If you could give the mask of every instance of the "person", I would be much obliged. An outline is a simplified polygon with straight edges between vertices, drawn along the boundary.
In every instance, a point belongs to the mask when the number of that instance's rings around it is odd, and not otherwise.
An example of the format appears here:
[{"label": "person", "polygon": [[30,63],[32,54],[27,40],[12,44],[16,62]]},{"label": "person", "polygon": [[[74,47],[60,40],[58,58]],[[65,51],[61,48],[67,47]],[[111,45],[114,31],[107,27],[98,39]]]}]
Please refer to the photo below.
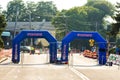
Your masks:
[{"label": "person", "polygon": [[69,54],[71,52],[71,48],[69,46]]},{"label": "person", "polygon": [[96,52],[96,46],[93,46],[91,50],[92,52]]},{"label": "person", "polygon": [[42,53],[42,49],[40,47],[40,55]]},{"label": "person", "polygon": [[31,54],[34,54],[35,53],[35,49],[32,45],[31,47]]}]

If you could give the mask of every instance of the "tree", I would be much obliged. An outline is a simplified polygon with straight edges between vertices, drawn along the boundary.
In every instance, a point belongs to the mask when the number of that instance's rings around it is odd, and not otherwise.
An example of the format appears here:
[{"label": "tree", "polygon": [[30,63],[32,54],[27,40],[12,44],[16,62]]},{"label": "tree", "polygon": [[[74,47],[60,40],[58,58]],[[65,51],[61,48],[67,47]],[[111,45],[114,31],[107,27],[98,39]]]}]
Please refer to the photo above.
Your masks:
[{"label": "tree", "polygon": [[116,7],[117,9],[116,8],[116,13],[114,17],[113,15],[113,19],[117,22],[115,23],[112,24],[112,29],[111,34],[115,36],[117,35],[120,29],[120,10],[119,12],[120,7],[120,3],[117,3]]},{"label": "tree", "polygon": [[27,21],[29,21],[29,17],[31,16],[31,21],[36,21],[38,17],[36,15],[36,10],[37,6],[36,3],[35,3],[32,1],[28,2],[26,4],[26,11],[24,20]]},{"label": "tree", "polygon": [[62,10],[62,11],[57,13],[56,16],[53,17],[52,22],[52,23],[56,29],[56,37],[59,41],[60,40],[64,37],[62,36],[65,36],[67,31],[69,30],[67,26],[67,23],[66,23],[68,19],[67,20],[68,16],[66,16],[66,10]]},{"label": "tree", "polygon": [[12,0],[14,1],[10,1],[7,6],[7,11],[4,11],[4,14],[6,14],[7,21],[14,21],[16,20],[16,16],[17,16],[17,20],[20,21],[26,21],[28,22],[30,18],[31,15],[31,21],[42,21],[44,19],[47,21],[51,21],[51,20],[54,14],[55,15],[57,11],[57,9],[55,5],[54,5],[52,1],[43,2],[43,1],[36,3],[32,2],[34,1],[30,1],[26,3],[25,3],[21,0]]},{"label": "tree", "polygon": [[111,3],[105,0],[96,1],[98,0],[94,1],[96,0],[88,0],[88,4],[87,2],[86,6],[91,6],[100,10],[103,12],[103,17],[105,17],[107,15],[113,15],[114,7]]},{"label": "tree", "polygon": [[56,15],[57,9],[55,5],[54,5],[52,1],[47,1],[49,2],[40,1],[42,2],[38,2],[37,4],[36,13],[35,11],[36,15],[37,16],[41,18],[39,20],[43,21],[41,20],[45,19],[47,21],[51,21],[53,16]]},{"label": "tree", "polygon": [[[99,17],[99,19],[98,20],[95,20],[93,22],[98,24],[98,30],[100,30],[99,32],[102,34],[103,34],[103,33],[100,32],[104,32],[104,28],[107,25],[107,23],[106,24],[104,24],[105,23],[105,18],[107,18],[108,16],[112,16],[114,12],[114,6],[109,2],[105,0],[100,0],[100,1],[97,1],[97,0],[96,1],[95,0],[88,0],[88,3],[86,4],[86,6],[91,6],[99,10],[99,13],[98,16],[95,17],[96,18],[96,17]],[[106,25],[104,26],[104,25]],[[104,35],[106,35],[104,34]],[[95,15],[94,15],[95,16]],[[104,24],[104,25],[103,24]],[[108,27],[109,28],[109,27]]]},{"label": "tree", "polygon": [[120,7],[120,3],[117,3],[116,7],[115,16],[113,16],[113,18],[116,22],[117,23],[113,23],[112,26],[111,35],[115,37],[115,39],[118,33],[119,35],[120,29],[120,10],[119,12]]},{"label": "tree", "polygon": [[1,35],[4,30],[6,26],[6,20],[4,15],[2,14],[0,14],[0,48],[3,48],[4,46],[3,39],[2,41]]},{"label": "tree", "polygon": [[22,21],[23,19],[21,18],[25,16],[24,15],[23,13],[25,12],[25,5],[23,1],[21,0],[12,0],[14,1],[10,1],[7,6],[6,17],[8,21],[15,21],[16,19],[16,15],[18,20],[18,21]]},{"label": "tree", "polygon": [[1,11],[2,8],[0,4],[0,13],[2,13],[2,9]]},{"label": "tree", "polygon": [[[71,19],[72,18],[70,22],[70,25],[72,29],[70,30],[74,30],[81,31],[79,30],[86,31],[94,31],[95,29],[95,22],[101,20],[101,18],[100,14],[101,14],[99,10],[93,7],[89,6],[81,6],[83,7],[79,7],[73,8],[73,11],[72,9],[67,12],[67,14],[71,15]],[[74,24],[72,23],[74,20]],[[97,17],[92,17],[95,16]],[[73,14],[75,15],[72,15]]]},{"label": "tree", "polygon": [[66,35],[65,33],[73,30],[78,31],[93,31],[97,30],[99,32],[103,34],[101,35],[105,35],[105,33],[103,33],[104,29],[104,24],[103,26],[104,18],[108,15],[112,15],[112,13],[111,6],[113,5],[109,6],[107,5],[111,3],[107,2],[106,4],[106,1],[100,2],[102,1],[95,2],[97,1],[93,1],[91,4],[91,0],[90,2],[88,2],[85,6],[77,7],[72,8],[68,10],[64,10],[60,12],[58,12],[56,16],[54,18],[52,22],[55,27],[57,31],[58,32],[56,32],[58,36],[57,38],[61,38],[57,40],[61,40],[62,37]]}]

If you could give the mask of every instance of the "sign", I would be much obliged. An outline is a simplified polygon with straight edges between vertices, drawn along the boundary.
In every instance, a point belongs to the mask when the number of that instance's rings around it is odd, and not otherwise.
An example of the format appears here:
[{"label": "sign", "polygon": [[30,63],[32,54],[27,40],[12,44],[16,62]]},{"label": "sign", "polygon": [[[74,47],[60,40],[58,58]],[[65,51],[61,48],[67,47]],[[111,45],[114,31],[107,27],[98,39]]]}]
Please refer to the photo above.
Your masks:
[{"label": "sign", "polygon": [[90,42],[90,46],[94,46],[94,41],[95,40],[91,39],[88,41]]},{"label": "sign", "polygon": [[41,33],[27,33],[27,36],[43,36],[43,34]]},{"label": "sign", "polygon": [[66,45],[64,45],[63,54],[63,60],[65,60],[66,56]]},{"label": "sign", "polygon": [[78,37],[92,37],[92,34],[77,34]]},{"label": "sign", "polygon": [[17,52],[18,48],[17,50],[18,46],[16,43],[15,48],[15,59],[17,60],[18,55]]}]

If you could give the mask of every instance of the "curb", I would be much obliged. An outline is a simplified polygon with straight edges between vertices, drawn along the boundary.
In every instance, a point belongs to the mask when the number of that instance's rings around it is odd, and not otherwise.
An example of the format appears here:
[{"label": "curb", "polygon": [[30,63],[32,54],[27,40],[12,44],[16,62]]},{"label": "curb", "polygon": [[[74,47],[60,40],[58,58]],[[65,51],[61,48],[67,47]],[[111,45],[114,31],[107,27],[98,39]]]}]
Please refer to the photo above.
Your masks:
[{"label": "curb", "polygon": [[3,57],[0,61],[0,63],[1,63],[7,60],[8,58],[6,56],[4,59]]}]

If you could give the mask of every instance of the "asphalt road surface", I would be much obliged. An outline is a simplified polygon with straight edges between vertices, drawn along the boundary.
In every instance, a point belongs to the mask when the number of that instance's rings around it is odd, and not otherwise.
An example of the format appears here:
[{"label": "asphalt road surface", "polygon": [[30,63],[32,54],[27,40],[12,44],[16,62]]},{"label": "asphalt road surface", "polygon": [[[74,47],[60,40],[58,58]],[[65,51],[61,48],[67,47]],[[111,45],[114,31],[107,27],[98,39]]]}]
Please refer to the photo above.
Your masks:
[{"label": "asphalt road surface", "polygon": [[85,80],[120,80],[120,75],[119,77],[120,73],[120,66],[116,65],[110,66],[104,66],[106,65],[103,66],[99,65],[97,59],[86,58],[81,55],[80,57],[79,54],[75,54],[72,56],[73,62],[72,64],[74,69],[79,72],[83,74],[84,74],[85,77],[87,77],[87,79],[82,79]]},{"label": "asphalt road surface", "polygon": [[111,67],[107,66],[99,66],[97,60],[95,59],[86,58],[81,55],[77,54],[70,55],[69,58],[69,65],[63,65],[49,64],[49,55],[47,54],[43,54],[37,55],[39,54],[32,55],[28,54],[24,53],[26,54],[21,54],[21,60],[19,64],[14,64],[11,62],[11,58],[10,58],[2,63],[0,65],[0,80],[120,80],[120,76],[119,75],[120,73],[119,66],[115,66],[115,65]]},{"label": "asphalt road surface", "polygon": [[72,71],[70,69],[68,66],[69,65],[59,65],[51,64],[47,63],[49,62],[48,53],[47,55],[43,54],[39,55],[35,54],[36,55],[25,54],[21,54],[21,60],[20,64],[15,64],[11,63],[11,58],[10,58],[6,61],[2,63],[1,62],[0,69],[0,80],[83,80]]}]

